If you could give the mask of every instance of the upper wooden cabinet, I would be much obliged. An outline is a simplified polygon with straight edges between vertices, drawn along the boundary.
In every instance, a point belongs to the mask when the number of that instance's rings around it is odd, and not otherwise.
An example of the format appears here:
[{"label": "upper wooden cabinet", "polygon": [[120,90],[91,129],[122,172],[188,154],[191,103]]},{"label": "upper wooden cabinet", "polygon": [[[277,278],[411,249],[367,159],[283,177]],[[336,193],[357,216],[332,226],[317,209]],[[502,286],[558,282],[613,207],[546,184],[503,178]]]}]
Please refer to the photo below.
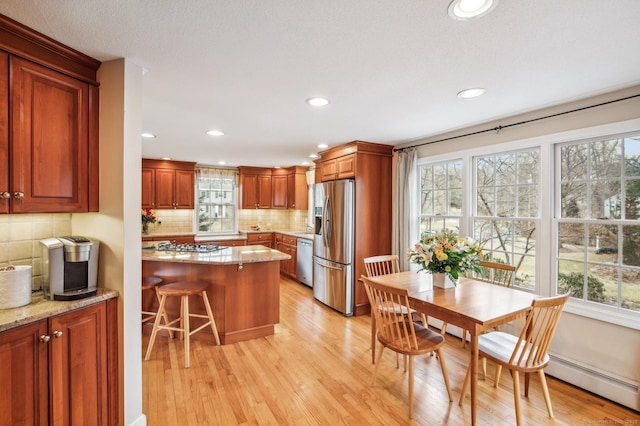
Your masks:
[{"label": "upper wooden cabinet", "polygon": [[351,178],[355,179],[355,250],[354,275],[357,281],[354,291],[355,315],[369,314],[369,304],[364,287],[359,277],[366,273],[364,266],[364,258],[378,255],[391,253],[392,202],[391,191],[392,158],[393,146],[355,141],[321,152],[321,159],[316,160],[316,184],[324,181]]},{"label": "upper wooden cabinet", "polygon": [[195,182],[195,163],[163,160],[142,159],[142,208],[167,209],[194,209]]},{"label": "upper wooden cabinet", "polygon": [[274,209],[295,209],[304,210],[308,209],[308,187],[306,181],[306,174],[307,168],[295,166],[294,167],[273,169],[240,166],[241,201],[240,205],[242,209],[269,208]]},{"label": "upper wooden cabinet", "polygon": [[272,172],[270,168],[248,167],[243,166],[239,167],[241,191],[241,200],[240,204],[242,209],[259,209],[257,208],[267,209],[271,208],[272,200]]},{"label": "upper wooden cabinet", "polygon": [[0,16],[0,213],[73,212],[98,211],[99,186],[98,129],[98,86],[95,80],[99,62],[54,41],[4,16]]}]

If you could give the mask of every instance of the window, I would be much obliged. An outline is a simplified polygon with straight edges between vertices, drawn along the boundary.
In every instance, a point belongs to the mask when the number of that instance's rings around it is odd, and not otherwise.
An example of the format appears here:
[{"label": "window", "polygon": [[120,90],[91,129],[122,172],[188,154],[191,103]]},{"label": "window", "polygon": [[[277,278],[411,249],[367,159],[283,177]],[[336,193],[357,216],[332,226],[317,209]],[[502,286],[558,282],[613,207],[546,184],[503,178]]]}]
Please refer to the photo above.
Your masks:
[{"label": "window", "polygon": [[196,190],[197,198],[197,233],[202,234],[237,233],[236,194],[237,171],[229,169],[210,168],[200,167],[196,169],[197,177],[197,186]]},{"label": "window", "polygon": [[421,209],[419,217],[420,223],[420,234],[426,231],[436,232],[446,228],[460,232],[463,194],[462,189],[462,159],[445,162],[429,164],[420,166],[420,179]]},{"label": "window", "polygon": [[557,251],[556,255],[557,279],[557,293],[563,293],[571,289],[575,298],[607,305],[622,310],[640,311],[640,134],[634,134],[588,141],[574,142],[556,146],[556,203]]},{"label": "window", "polygon": [[474,193],[473,236],[483,249],[484,259],[516,266],[514,286],[535,290],[536,240],[536,232],[539,216],[539,173],[540,165],[538,148],[526,150],[474,157]]}]

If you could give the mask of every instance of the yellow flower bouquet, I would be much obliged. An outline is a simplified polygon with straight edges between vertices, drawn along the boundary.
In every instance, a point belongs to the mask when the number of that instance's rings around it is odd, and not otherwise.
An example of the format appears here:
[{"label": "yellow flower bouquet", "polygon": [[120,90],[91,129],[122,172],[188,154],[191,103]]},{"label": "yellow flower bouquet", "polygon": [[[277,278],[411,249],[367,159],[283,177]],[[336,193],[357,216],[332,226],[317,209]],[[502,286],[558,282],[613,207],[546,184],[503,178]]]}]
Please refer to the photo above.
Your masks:
[{"label": "yellow flower bouquet", "polygon": [[431,273],[446,273],[455,284],[463,272],[470,270],[480,273],[479,263],[482,257],[481,249],[473,239],[458,237],[454,231],[445,229],[435,234],[427,232],[423,233],[419,242],[415,244],[413,249],[408,249],[407,256],[410,262],[417,264],[425,271]]}]

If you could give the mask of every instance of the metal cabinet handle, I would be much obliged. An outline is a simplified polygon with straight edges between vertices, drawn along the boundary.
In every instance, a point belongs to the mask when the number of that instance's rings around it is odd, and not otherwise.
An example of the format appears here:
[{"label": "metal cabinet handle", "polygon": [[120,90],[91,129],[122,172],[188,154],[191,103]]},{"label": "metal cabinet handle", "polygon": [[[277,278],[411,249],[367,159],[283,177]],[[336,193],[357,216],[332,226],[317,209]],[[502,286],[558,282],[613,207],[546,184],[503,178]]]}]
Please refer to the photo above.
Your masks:
[{"label": "metal cabinet handle", "polygon": [[21,199],[24,197],[24,193],[22,192],[14,192],[14,198]]},{"label": "metal cabinet handle", "polygon": [[56,338],[60,338],[63,334],[63,332],[61,331],[57,331],[57,330],[53,332],[54,337]]},{"label": "metal cabinet handle", "polygon": [[45,343],[49,342],[50,338],[50,336],[46,335],[41,335],[39,338],[40,341]]},{"label": "metal cabinet handle", "polygon": [[11,194],[9,192],[3,191],[1,192],[0,193],[0,199],[7,199],[11,197]]}]

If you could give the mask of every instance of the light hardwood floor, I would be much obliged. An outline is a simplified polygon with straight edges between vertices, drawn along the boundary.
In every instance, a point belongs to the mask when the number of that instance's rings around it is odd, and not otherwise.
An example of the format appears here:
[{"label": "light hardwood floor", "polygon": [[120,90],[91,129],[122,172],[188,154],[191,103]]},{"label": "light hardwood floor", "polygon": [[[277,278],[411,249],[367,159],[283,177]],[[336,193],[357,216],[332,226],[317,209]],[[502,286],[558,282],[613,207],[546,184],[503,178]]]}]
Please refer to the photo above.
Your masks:
[{"label": "light hardwood floor", "polygon": [[[448,335],[444,352],[455,401],[449,404],[437,360],[429,356],[415,359],[415,411],[413,421],[408,418],[406,373],[395,367],[395,354],[385,351],[375,387],[371,387],[370,324],[368,317],[346,318],[314,300],[311,289],[283,277],[281,283],[280,321],[274,336],[218,347],[214,346],[213,335],[191,341],[191,369],[183,369],[183,349],[181,341],[158,337],[150,360],[143,363],[143,409],[149,425],[336,425],[340,424],[401,425],[465,425],[470,423],[469,397],[462,407],[457,404],[468,360],[468,352],[461,348],[460,339]],[[640,424],[640,414],[550,377],[548,381],[555,417],[548,418],[539,381],[533,376],[528,398],[522,398],[522,412],[526,425],[585,425],[608,424],[627,425]],[[498,390],[493,387],[494,366],[489,362],[487,381],[479,380],[478,425],[515,425],[511,376],[503,373]],[[146,328],[143,337],[143,354],[148,342],[149,334]]]}]

